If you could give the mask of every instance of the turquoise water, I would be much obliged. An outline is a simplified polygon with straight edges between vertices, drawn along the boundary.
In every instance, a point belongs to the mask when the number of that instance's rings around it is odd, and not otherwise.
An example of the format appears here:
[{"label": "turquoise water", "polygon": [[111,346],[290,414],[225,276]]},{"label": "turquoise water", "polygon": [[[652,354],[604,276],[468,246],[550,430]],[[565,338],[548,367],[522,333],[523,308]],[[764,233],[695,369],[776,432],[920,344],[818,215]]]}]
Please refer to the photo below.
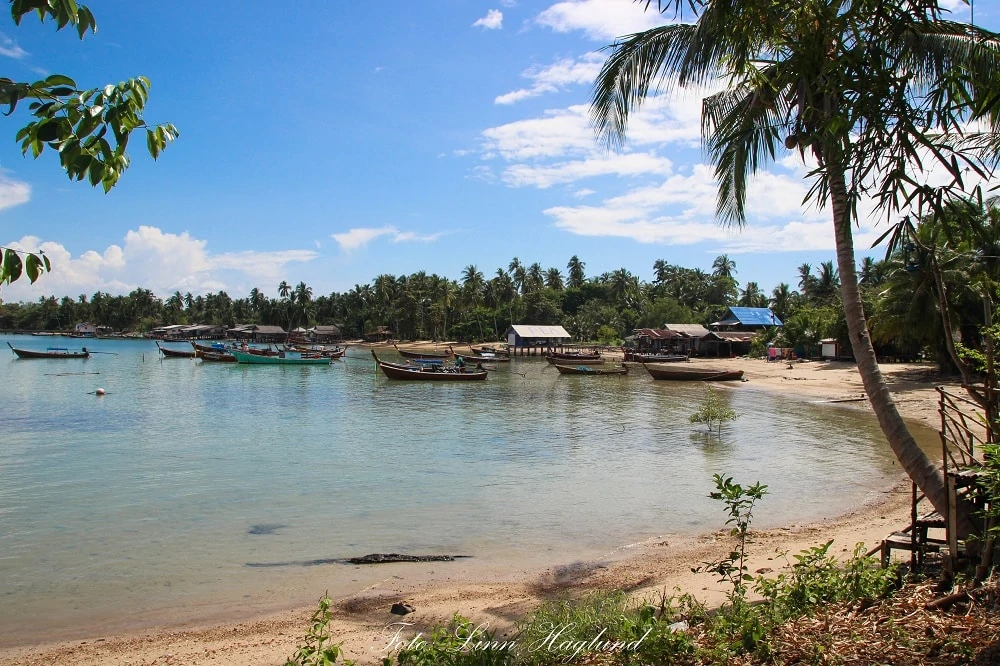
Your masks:
[{"label": "turquoise water", "polygon": [[[771,490],[759,512],[761,526],[827,517],[863,500],[897,470],[872,417],[852,411],[799,402],[752,389],[751,382],[720,390],[741,418],[727,427],[721,441],[709,440],[687,421],[706,391],[704,385],[654,382],[641,370],[626,377],[563,377],[539,360],[519,360],[492,373],[486,382],[444,384],[389,381],[376,373],[369,352],[355,349],[329,367],[245,366],[159,358],[152,341],[82,341],[91,350],[114,352],[76,361],[0,359],[0,644],[93,629],[156,621],[183,607],[185,617],[229,604],[272,605],[310,602],[327,588],[333,594],[357,591],[381,575],[327,560],[384,552],[468,554],[485,563],[563,563],[657,535],[706,531],[723,526],[722,508],[707,499],[713,473],[728,473],[743,482],[763,481]],[[1,336],[23,347],[79,346],[80,340]]]}]

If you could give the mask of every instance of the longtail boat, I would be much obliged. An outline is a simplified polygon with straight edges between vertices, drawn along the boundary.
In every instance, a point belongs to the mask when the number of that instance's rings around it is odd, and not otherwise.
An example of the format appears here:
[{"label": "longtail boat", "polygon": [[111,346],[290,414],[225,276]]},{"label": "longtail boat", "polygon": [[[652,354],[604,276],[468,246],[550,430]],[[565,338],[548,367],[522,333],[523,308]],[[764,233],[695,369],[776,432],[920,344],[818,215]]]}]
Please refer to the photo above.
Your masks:
[{"label": "longtail boat", "polygon": [[157,340],[156,344],[162,355],[166,358],[195,358],[196,354],[195,349],[187,350],[181,350],[164,347]]},{"label": "longtail boat", "polygon": [[605,359],[601,357],[580,356],[567,358],[559,356],[554,356],[550,354],[546,356],[547,361],[553,365],[601,365],[605,363]]},{"label": "longtail boat", "polygon": [[451,359],[455,354],[449,345],[447,352],[425,351],[420,351],[401,349],[394,344],[393,346],[398,353],[404,358],[411,359]]},{"label": "longtail boat", "polygon": [[732,381],[741,380],[744,374],[742,370],[727,370],[715,368],[701,368],[683,367],[672,364],[658,364],[648,363],[643,365],[655,380],[690,381]]},{"label": "longtail boat", "polygon": [[507,363],[511,361],[510,357],[487,353],[472,355],[460,354],[456,352],[455,357],[461,359],[466,363],[481,363],[485,362],[490,363]]},{"label": "longtail boat", "polygon": [[45,350],[32,350],[13,347],[9,341],[7,344],[18,358],[25,359],[60,359],[89,358],[90,353],[85,346],[79,351],[72,351],[65,348],[50,347]]},{"label": "longtail boat", "polygon": [[570,363],[582,360],[589,360],[600,359],[601,357],[600,352],[581,352],[577,351],[571,352],[558,352],[550,351],[546,356],[548,357],[566,361]]},{"label": "longtail boat", "polygon": [[212,363],[216,362],[223,363],[236,363],[237,361],[236,357],[228,350],[211,351],[197,350],[197,357],[204,362],[208,362]]},{"label": "longtail boat", "polygon": [[443,367],[437,364],[432,364],[416,366],[398,364],[385,362],[380,360],[373,349],[372,355],[379,369],[390,379],[433,381],[465,381],[486,380],[488,372],[484,370],[467,370],[463,368]]},{"label": "longtail boat", "polygon": [[331,362],[330,358],[325,358],[313,355],[307,355],[300,352],[290,351],[281,351],[275,356],[267,356],[236,350],[231,350],[232,354],[240,364],[272,365],[325,365],[329,366]]},{"label": "longtail boat", "polygon": [[624,375],[628,374],[628,366],[602,368],[589,365],[570,365],[556,364],[555,366],[560,374],[575,375]]},{"label": "longtail boat", "polygon": [[323,357],[331,359],[337,359],[343,357],[346,353],[347,347],[334,347],[302,345],[289,344],[284,346],[287,351],[296,351],[311,354],[317,354]]},{"label": "longtail boat", "polygon": [[644,352],[624,351],[623,361],[647,363],[651,362],[658,363],[675,362],[690,361],[689,356],[681,354],[644,353]]},{"label": "longtail boat", "polygon": [[496,356],[503,356],[510,357],[510,348],[506,346],[505,347],[483,346],[475,347],[469,344],[469,347],[473,354],[480,355],[492,354]]}]

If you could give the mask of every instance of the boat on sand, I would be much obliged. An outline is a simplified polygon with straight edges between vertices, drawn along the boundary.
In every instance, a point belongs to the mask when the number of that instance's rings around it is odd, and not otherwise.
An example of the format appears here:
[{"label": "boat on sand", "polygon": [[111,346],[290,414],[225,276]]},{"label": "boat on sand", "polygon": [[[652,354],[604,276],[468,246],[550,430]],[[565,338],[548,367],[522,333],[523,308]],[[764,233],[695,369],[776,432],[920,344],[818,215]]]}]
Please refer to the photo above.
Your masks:
[{"label": "boat on sand", "polygon": [[663,364],[647,363],[643,365],[655,380],[688,381],[736,381],[741,380],[744,374],[742,370],[727,370],[718,368],[702,367],[691,367],[684,365],[669,363]]}]

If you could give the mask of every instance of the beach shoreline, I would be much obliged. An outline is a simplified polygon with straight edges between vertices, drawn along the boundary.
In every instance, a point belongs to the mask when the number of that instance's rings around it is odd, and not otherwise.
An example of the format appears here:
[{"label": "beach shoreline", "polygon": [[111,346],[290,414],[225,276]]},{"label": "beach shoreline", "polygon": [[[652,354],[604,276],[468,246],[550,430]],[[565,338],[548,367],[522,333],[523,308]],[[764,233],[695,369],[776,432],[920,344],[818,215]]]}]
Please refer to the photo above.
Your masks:
[{"label": "beach shoreline", "polygon": [[[570,562],[539,569],[518,569],[517,562],[484,578],[482,570],[453,563],[435,566],[433,576],[417,564],[386,565],[384,581],[358,594],[335,600],[332,630],[336,641],[344,641],[346,656],[362,663],[378,663],[391,641],[394,622],[413,623],[406,631],[421,631],[448,620],[455,611],[502,633],[542,601],[596,589],[621,589],[651,597],[680,588],[711,605],[724,599],[724,592],[709,574],[691,574],[691,567],[727,552],[730,544],[722,530],[691,537],[664,537],[621,547],[600,560]],[[0,648],[0,664],[45,664],[66,662],[76,664],[281,664],[291,655],[306,629],[315,605],[297,608],[241,614],[220,623],[178,624],[67,641]],[[831,552],[848,556],[859,541],[871,545],[908,522],[910,488],[900,474],[899,482],[838,518],[802,525],[789,525],[756,533],[751,547],[750,570],[782,568],[775,550],[794,552],[834,539]],[[690,363],[744,370],[746,382],[726,385],[741,389],[775,391],[813,402],[827,402],[838,408],[870,410],[854,364],[832,362],[770,363],[761,360],[741,359],[696,359]],[[957,388],[956,382],[939,382],[933,365],[917,363],[882,366],[884,375],[905,419],[931,427],[937,426],[937,384]],[[401,618],[389,613],[391,604],[403,600],[415,606],[416,612]]]}]

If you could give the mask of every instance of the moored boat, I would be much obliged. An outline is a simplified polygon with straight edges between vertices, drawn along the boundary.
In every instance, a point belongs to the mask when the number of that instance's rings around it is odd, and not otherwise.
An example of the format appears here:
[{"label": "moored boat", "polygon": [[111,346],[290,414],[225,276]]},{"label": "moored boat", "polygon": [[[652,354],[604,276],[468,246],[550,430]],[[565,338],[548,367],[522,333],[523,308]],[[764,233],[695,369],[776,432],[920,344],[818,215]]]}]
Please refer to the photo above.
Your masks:
[{"label": "moored boat", "polygon": [[409,350],[400,348],[394,344],[393,346],[397,352],[404,358],[411,359],[450,359],[455,355],[450,345],[447,352]]},{"label": "moored boat", "polygon": [[605,359],[601,357],[580,356],[567,358],[551,355],[546,356],[547,361],[553,365],[601,365],[605,363]]},{"label": "moored boat", "polygon": [[347,347],[333,347],[309,345],[300,345],[290,344],[285,346],[285,350],[296,351],[311,354],[316,354],[329,359],[337,359],[343,357],[346,353]]},{"label": "moored boat", "polygon": [[386,377],[393,379],[430,381],[465,381],[486,380],[488,373],[484,370],[468,370],[464,368],[444,367],[438,364],[422,364],[415,366],[390,363],[380,360],[373,349],[372,355],[378,367]]},{"label": "moored boat", "polygon": [[728,370],[717,368],[707,368],[680,366],[673,364],[661,364],[647,363],[643,365],[655,380],[690,381],[732,381],[741,380],[744,374],[742,370]]},{"label": "moored boat", "polygon": [[623,360],[625,361],[647,363],[652,362],[657,363],[690,361],[688,355],[678,354],[648,353],[630,351],[625,350]]},{"label": "moored boat", "polygon": [[222,363],[236,363],[237,361],[236,357],[228,350],[210,351],[198,350],[197,355],[202,361],[211,363],[215,362]]},{"label": "moored boat", "polygon": [[315,355],[309,355],[293,351],[284,351],[280,352],[275,356],[266,356],[233,349],[230,353],[235,357],[237,362],[241,364],[270,365],[330,365],[331,361],[329,358],[320,357]]},{"label": "moored boat", "polygon": [[195,349],[187,350],[174,349],[162,346],[157,340],[156,344],[160,352],[164,358],[194,358],[196,355]]},{"label": "moored boat", "polygon": [[503,363],[512,361],[509,356],[502,356],[490,353],[485,353],[473,355],[455,353],[456,358],[461,359],[466,363],[481,363],[485,362],[490,363]]},{"label": "moored boat", "polygon": [[583,360],[591,360],[600,359],[601,357],[600,353],[595,351],[591,352],[574,351],[568,352],[560,352],[550,351],[546,356],[548,358],[552,358],[570,363],[574,363]]},{"label": "moored boat", "polygon": [[554,364],[560,374],[575,375],[623,375],[628,374],[628,366],[612,367],[595,367],[591,365],[584,365]]},{"label": "moored boat", "polygon": [[85,346],[79,351],[56,347],[50,347],[45,350],[32,350],[13,347],[9,342],[7,344],[18,358],[25,359],[60,359],[89,358],[90,353]]}]

